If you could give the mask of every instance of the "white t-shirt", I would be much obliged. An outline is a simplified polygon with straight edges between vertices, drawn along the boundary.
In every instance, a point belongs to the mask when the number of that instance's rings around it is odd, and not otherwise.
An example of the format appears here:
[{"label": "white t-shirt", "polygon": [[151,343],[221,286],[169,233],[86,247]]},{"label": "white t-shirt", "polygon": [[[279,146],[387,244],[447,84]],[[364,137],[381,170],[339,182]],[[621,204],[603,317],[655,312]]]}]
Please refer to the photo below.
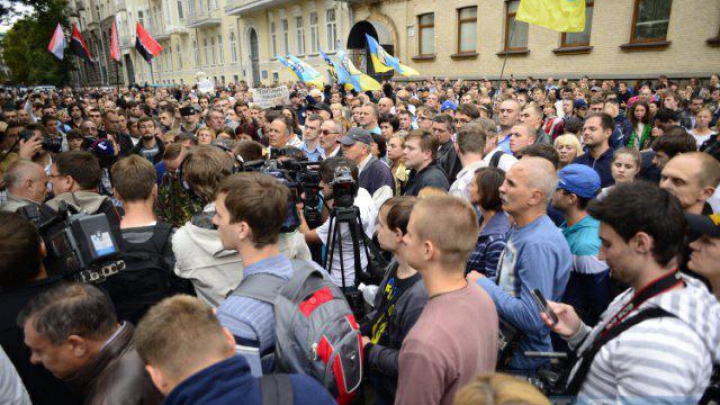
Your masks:
[{"label": "white t-shirt", "polygon": [[[378,212],[374,202],[367,190],[359,188],[358,193],[354,201],[353,205],[359,208],[361,220],[365,234],[369,237],[372,237],[374,227]],[[341,243],[343,260],[342,260],[345,277],[345,282],[347,287],[354,287],[355,267],[352,237],[347,224],[341,224],[339,239]],[[331,266],[329,270],[331,280],[338,286],[342,286],[340,251],[340,247],[336,244],[333,255]],[[330,219],[329,219],[316,229],[318,236],[324,244],[326,244],[328,235],[331,231],[330,226]],[[367,269],[367,259],[363,245],[359,244],[360,258],[360,263],[363,270]],[[361,235],[357,235],[360,242]]]},{"label": "white t-shirt", "polygon": [[690,133],[695,139],[697,146],[698,151],[703,144],[703,143],[707,141],[711,136],[715,134],[715,132],[713,131],[706,135],[696,135],[695,131],[694,129],[690,131]]}]

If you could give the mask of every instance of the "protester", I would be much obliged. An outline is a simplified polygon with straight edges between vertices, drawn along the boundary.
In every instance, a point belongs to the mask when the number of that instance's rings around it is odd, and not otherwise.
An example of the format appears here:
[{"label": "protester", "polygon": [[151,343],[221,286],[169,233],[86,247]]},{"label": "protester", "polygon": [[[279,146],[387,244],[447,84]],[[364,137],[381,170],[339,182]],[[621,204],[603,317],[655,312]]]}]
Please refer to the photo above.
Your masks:
[{"label": "protester", "polygon": [[[720,338],[716,321],[720,307],[715,299],[700,281],[679,274],[676,269],[676,259],[682,248],[682,237],[686,223],[678,200],[666,191],[646,182],[618,184],[603,200],[589,206],[588,213],[601,222],[600,237],[603,242],[599,258],[607,261],[615,278],[630,285],[629,289],[614,299],[596,326],[592,329],[583,323],[570,305],[552,302],[548,303],[559,319],[555,325],[546,314],[541,315],[545,323],[568,342],[570,348],[576,350],[580,360],[573,367],[569,377],[568,395],[578,394],[581,401],[591,398],[605,398],[612,401],[640,398],[646,403],[669,398],[681,398],[685,401],[698,402],[709,382],[713,362],[717,362]],[[655,311],[655,316],[636,323],[647,311]],[[593,354],[583,355],[591,349]],[[606,338],[608,333],[615,338]]]},{"label": "protester", "polygon": [[469,202],[469,196],[468,189],[473,180],[478,169],[488,166],[483,160],[485,147],[485,141],[489,135],[481,125],[472,123],[464,126],[458,131],[457,140],[454,144],[457,154],[462,166],[462,170],[458,171],[457,178],[451,185],[449,192],[452,195],[463,198]]},{"label": "protester", "polygon": [[[466,261],[473,249],[478,232],[476,214],[467,203],[453,196],[424,198],[416,203],[409,220],[407,232],[403,237],[404,251],[409,265],[418,270],[423,280],[429,299],[422,313],[403,343],[399,357],[399,380],[395,405],[414,404],[452,404],[456,392],[480,373],[494,372],[497,353],[498,321],[494,305],[486,293],[464,279]],[[470,319],[475,327],[466,328]],[[437,227],[437,220],[446,226]]]},{"label": "protester", "polygon": [[592,168],[597,172],[600,177],[602,187],[606,187],[613,184],[611,172],[611,164],[613,151],[609,144],[610,138],[613,132],[614,126],[612,117],[604,113],[590,115],[586,120],[583,129],[582,139],[585,145],[585,153],[574,160],[573,163],[583,164]]},{"label": "protester", "polygon": [[[642,160],[640,152],[635,148],[623,147],[616,150],[613,155],[611,170],[613,179],[616,185],[621,183],[635,181],[640,172]],[[607,187],[603,188],[596,198],[600,199],[604,198],[614,185]]]},{"label": "protester", "polygon": [[448,190],[450,186],[446,175],[440,167],[436,164],[437,152],[439,145],[437,138],[432,135],[429,131],[420,129],[409,133],[405,140],[405,145],[404,154],[406,166],[411,169],[410,176],[402,195],[415,196],[425,187],[435,187]]},{"label": "protester", "polygon": [[574,161],[575,158],[584,154],[581,144],[577,136],[570,134],[564,134],[555,138],[553,145],[557,151],[559,156],[559,169],[561,169]]},{"label": "protester", "polygon": [[689,245],[693,253],[689,256],[688,268],[708,280],[712,292],[716,298],[720,296],[720,273],[716,264],[720,258],[720,219],[717,214],[708,215],[699,215],[686,213],[685,216],[688,222],[689,231],[700,236]]},{"label": "protester", "polygon": [[550,405],[551,403],[537,388],[530,383],[514,376],[501,373],[479,376],[460,390],[458,392],[453,403],[455,405]]},{"label": "protester", "polygon": [[371,135],[368,131],[360,128],[352,128],[346,135],[338,140],[342,147],[343,156],[356,164],[359,170],[358,185],[366,190],[373,198],[377,207],[381,206],[388,198],[392,197],[395,186],[393,176],[388,166],[383,162],[371,154],[371,144],[373,143]]},{"label": "protester", "polygon": [[18,160],[10,165],[8,169],[3,176],[3,180],[8,192],[7,199],[4,204],[0,205],[0,211],[13,212],[17,211],[19,208],[27,206],[38,206],[44,203],[47,193],[47,185],[48,178],[42,166],[27,160]]}]

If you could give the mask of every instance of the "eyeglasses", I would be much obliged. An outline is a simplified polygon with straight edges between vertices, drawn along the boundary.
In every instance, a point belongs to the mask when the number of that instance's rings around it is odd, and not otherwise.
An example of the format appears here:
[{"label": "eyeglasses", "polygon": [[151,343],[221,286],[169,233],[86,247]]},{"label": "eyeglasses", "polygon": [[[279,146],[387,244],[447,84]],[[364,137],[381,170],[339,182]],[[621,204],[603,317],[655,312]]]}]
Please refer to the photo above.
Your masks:
[{"label": "eyeglasses", "polygon": [[323,135],[338,134],[339,134],[339,132],[335,132],[327,130],[323,130],[322,133]]}]

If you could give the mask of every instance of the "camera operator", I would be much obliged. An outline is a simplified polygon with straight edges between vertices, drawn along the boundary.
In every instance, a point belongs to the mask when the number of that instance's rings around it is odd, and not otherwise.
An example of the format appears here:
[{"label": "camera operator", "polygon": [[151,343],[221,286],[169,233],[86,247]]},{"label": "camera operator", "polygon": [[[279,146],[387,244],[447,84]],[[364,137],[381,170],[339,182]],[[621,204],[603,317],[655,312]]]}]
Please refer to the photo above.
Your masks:
[{"label": "camera operator", "polygon": [[[327,246],[328,235],[335,230],[330,229],[330,218],[317,228],[311,230],[306,221],[300,208],[300,232],[304,234],[307,243],[320,243],[325,244],[327,249],[333,249],[334,251],[329,271],[331,280],[338,286],[345,286],[347,291],[354,291],[356,287],[355,282],[355,259],[353,238],[348,224],[340,224],[340,235],[336,236],[338,242],[336,246]],[[321,180],[320,184],[325,203],[331,211],[335,205],[333,186],[338,169],[350,171],[353,183],[357,184],[358,178],[358,169],[355,163],[344,157],[335,157],[322,162],[319,169]],[[356,186],[352,205],[359,209],[359,215],[364,229],[358,229],[357,232],[364,232],[368,237],[372,236],[377,214],[377,209],[373,200],[367,190]],[[366,271],[368,259],[362,246],[362,235],[358,235],[360,258],[359,262],[362,271]],[[339,249],[342,249],[342,262]]]},{"label": "camera operator", "polygon": [[22,159],[17,161],[10,165],[7,171],[3,174],[3,179],[8,191],[8,197],[5,203],[0,206],[0,211],[13,212],[24,206],[31,205],[39,206],[43,204],[45,200],[47,192],[47,184],[48,178],[42,166],[31,161]]},{"label": "camera operator", "polygon": [[85,404],[130,404],[144,405],[159,404],[162,399],[160,393],[154,387],[134,346],[134,327],[128,321],[119,325],[112,303],[107,295],[95,286],[83,283],[65,283],[52,288],[34,297],[18,316],[18,324],[23,327],[26,345],[30,348],[32,364],[41,364],[55,376],[80,390],[85,397]]},{"label": "camera operator", "polygon": [[633,398],[645,403],[660,400],[681,400],[686,403],[697,403],[709,383],[713,362],[720,360],[720,330],[717,323],[720,307],[703,283],[677,272],[678,258],[683,248],[683,236],[686,222],[678,199],[659,187],[645,182],[620,183],[601,201],[594,201],[588,208],[589,214],[601,222],[600,235],[602,242],[599,259],[607,261],[613,277],[631,286],[613,301],[593,329],[584,324],[571,306],[552,302],[548,304],[560,320],[554,324],[546,314],[540,314],[546,324],[567,341],[571,349],[577,349],[578,359],[570,373],[566,393],[580,397],[617,402]]},{"label": "camera operator", "polygon": [[74,405],[81,402],[81,397],[70,391],[68,387],[44,368],[30,363],[30,351],[23,343],[23,330],[17,323],[17,316],[32,298],[60,282],[60,277],[48,278],[43,262],[46,252],[45,246],[35,226],[17,213],[0,212],[0,303],[0,344],[14,365],[24,382],[34,405]]},{"label": "camera operator", "polygon": [[369,131],[361,128],[351,128],[346,135],[338,140],[341,145],[343,152],[343,156],[352,161],[358,166],[359,172],[358,186],[368,191],[379,208],[385,201],[393,196],[394,184],[394,178],[387,164],[378,159],[371,154],[371,147],[373,140]]},{"label": "camera operator", "polygon": [[[228,250],[224,247],[217,228],[212,222],[216,212],[215,200],[220,183],[233,172],[233,160],[229,154],[214,146],[200,146],[188,154],[181,167],[182,171],[181,178],[195,196],[204,206],[202,211],[192,216],[191,220],[175,232],[173,239],[173,250],[176,260],[175,273],[180,277],[191,281],[199,298],[209,305],[216,308],[225,298],[242,280],[244,262],[236,250]],[[282,233],[279,238],[279,248],[286,257],[306,260],[310,260],[310,252],[302,235],[296,231],[291,233]]]}]

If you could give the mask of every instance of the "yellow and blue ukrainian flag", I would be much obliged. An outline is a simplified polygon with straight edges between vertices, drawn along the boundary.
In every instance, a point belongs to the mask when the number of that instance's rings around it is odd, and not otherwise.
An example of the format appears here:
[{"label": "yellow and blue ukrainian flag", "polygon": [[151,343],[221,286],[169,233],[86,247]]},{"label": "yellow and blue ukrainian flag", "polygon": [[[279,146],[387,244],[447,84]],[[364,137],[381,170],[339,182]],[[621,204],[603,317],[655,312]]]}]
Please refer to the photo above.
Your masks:
[{"label": "yellow and blue ukrainian flag", "polygon": [[289,68],[296,76],[298,80],[306,83],[313,84],[321,90],[324,86],[324,77],[316,70],[311,66],[300,60],[292,54],[288,54],[286,58],[277,55],[277,59],[285,66]]},{"label": "yellow and blue ukrainian flag", "polygon": [[380,44],[370,35],[366,34],[369,49],[371,58],[375,71],[379,73],[383,73],[394,69],[398,74],[405,76],[415,76],[419,75],[419,72],[399,62],[399,59],[388,54]]},{"label": "yellow and blue ukrainian flag", "polygon": [[585,0],[521,0],[516,16],[516,20],[544,27],[561,32],[584,32],[586,22],[585,11],[586,7]]}]

